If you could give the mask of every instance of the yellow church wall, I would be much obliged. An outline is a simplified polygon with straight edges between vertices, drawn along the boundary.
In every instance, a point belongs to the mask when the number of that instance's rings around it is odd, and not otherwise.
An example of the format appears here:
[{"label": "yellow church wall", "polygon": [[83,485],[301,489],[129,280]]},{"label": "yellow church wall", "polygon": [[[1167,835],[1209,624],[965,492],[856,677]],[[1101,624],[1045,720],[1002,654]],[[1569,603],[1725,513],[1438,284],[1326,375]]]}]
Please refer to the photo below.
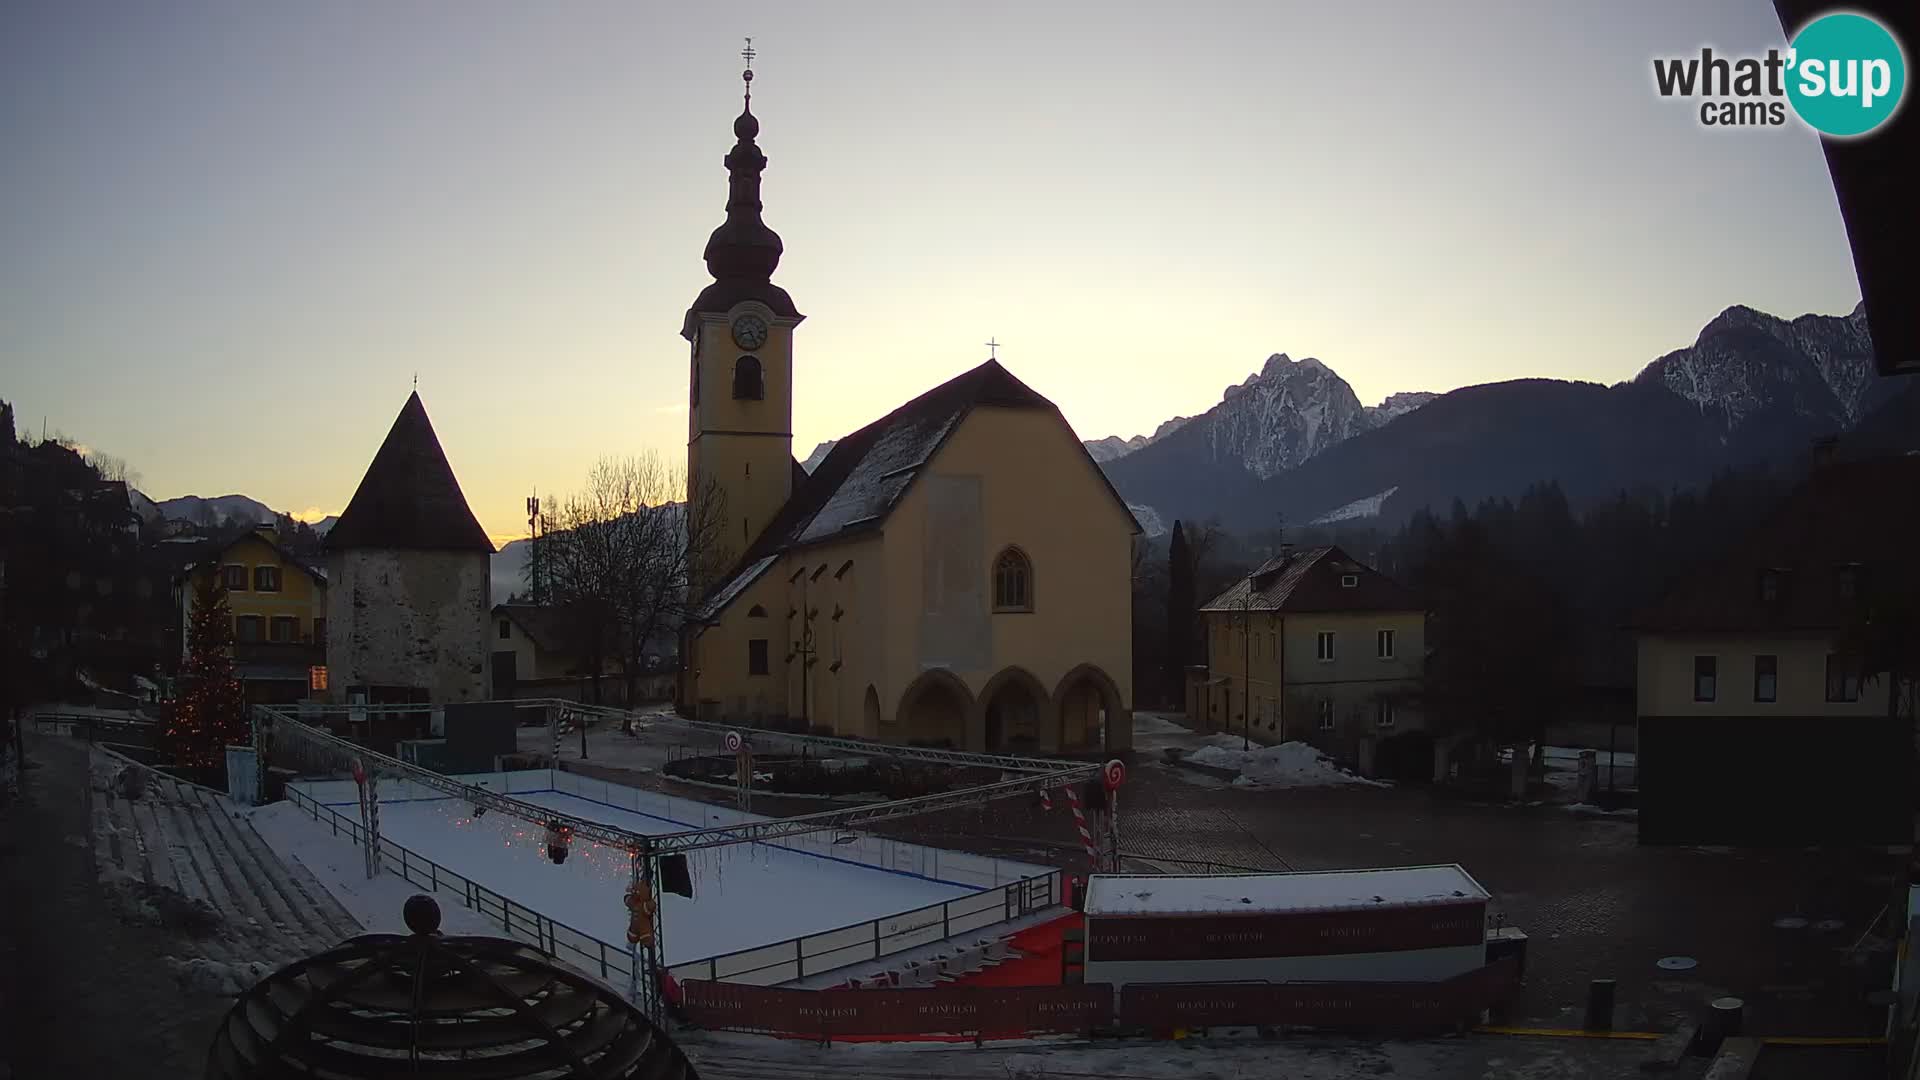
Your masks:
[{"label": "yellow church wall", "polygon": [[[1073,725],[1085,725],[1088,710],[1085,692],[1066,704],[1067,676],[1090,666],[1105,675],[1109,749],[1130,746],[1131,664],[1131,550],[1135,526],[1065,424],[1047,410],[982,407],[973,408],[885,522],[887,580],[905,585],[886,592],[887,675],[881,696],[882,714],[899,714],[906,692],[932,666],[952,671],[971,696],[965,739],[968,748],[989,749],[987,700],[1004,686],[1015,683],[1041,699],[1036,748],[1044,752],[1090,748],[1061,745],[1063,713],[1074,713]],[[946,552],[939,573],[959,565],[978,575],[976,599],[986,631],[983,650],[931,639],[928,606],[929,551],[939,551],[953,527],[934,525],[941,478],[978,479],[978,560],[963,552]],[[1010,545],[1024,552],[1032,564],[1032,611],[992,612],[994,561]],[[930,546],[929,529],[940,530]]]}]

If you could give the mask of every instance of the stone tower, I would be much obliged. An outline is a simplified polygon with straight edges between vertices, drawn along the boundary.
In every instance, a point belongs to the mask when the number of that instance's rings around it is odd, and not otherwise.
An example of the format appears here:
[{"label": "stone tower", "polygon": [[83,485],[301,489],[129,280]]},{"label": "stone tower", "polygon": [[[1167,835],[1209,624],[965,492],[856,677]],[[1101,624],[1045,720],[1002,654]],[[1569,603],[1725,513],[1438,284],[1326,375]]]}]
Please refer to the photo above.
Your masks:
[{"label": "stone tower", "polygon": [[737,559],[786,504],[793,491],[795,465],[792,455],[793,331],[803,318],[786,292],[769,280],[782,255],[782,239],[761,219],[760,177],[768,161],[755,142],[760,124],[751,112],[749,69],[746,104],[733,126],[737,142],[724,160],[731,181],[725,221],[711,234],[703,256],[714,281],[701,292],[685,315],[682,334],[691,343],[688,478],[695,498],[710,483],[723,501],[723,546]]},{"label": "stone tower", "polygon": [[328,700],[349,703],[351,693],[365,691],[369,703],[480,701],[490,696],[488,686],[491,541],[472,514],[416,391],[409,397],[348,505],[326,537],[328,587],[327,615]]}]

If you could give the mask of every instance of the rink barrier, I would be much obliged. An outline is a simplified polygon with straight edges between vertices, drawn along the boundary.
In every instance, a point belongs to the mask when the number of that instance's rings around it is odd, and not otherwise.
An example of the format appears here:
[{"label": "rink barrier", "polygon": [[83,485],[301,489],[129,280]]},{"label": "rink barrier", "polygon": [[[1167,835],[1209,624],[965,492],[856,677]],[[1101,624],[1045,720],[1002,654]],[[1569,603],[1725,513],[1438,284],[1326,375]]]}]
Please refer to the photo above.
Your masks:
[{"label": "rink barrier", "polygon": [[[631,971],[631,954],[626,946],[607,943],[518,903],[382,836],[379,841],[381,865],[431,893],[458,893],[463,905],[501,927],[504,935],[527,943],[614,987],[626,987]],[[345,836],[357,847],[365,847],[364,829],[357,817],[343,814],[301,789],[305,785],[289,784],[286,790],[287,799],[321,824],[329,826],[335,836]],[[381,800],[386,802],[386,785],[382,785]]]},{"label": "rink barrier", "polygon": [[[914,876],[946,875],[937,880],[978,891],[937,904],[780,941],[672,965],[668,970],[677,979],[727,980],[765,987],[915,949],[958,935],[976,932],[1064,904],[1067,898],[1061,870],[901,842],[860,832],[854,843],[834,844],[835,834],[824,832],[781,838],[773,843],[797,852]],[[625,986],[632,966],[626,946],[601,940],[522,905],[382,836],[380,860],[412,885],[458,893],[464,905],[503,927],[507,935],[531,944],[613,984]],[[689,816],[706,818],[706,825],[731,825],[762,818],[738,811],[547,769],[464,774],[452,778],[503,794],[525,795],[556,791],[684,825]],[[352,780],[303,780],[287,784],[287,798],[357,846],[365,844],[357,812],[343,813],[335,807],[357,807],[357,787]],[[378,789],[381,803],[450,800],[443,792],[410,781],[384,778]]]}]

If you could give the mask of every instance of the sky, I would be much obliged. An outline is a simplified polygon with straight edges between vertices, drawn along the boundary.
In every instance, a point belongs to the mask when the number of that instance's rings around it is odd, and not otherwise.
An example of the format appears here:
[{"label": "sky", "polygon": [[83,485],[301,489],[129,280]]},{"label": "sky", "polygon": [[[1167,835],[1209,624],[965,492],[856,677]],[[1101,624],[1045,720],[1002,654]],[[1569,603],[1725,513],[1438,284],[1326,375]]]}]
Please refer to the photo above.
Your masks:
[{"label": "sky", "polygon": [[598,457],[656,452],[681,461],[687,436],[684,311],[708,280],[700,252],[722,215],[744,36],[753,35],[766,220],[786,241],[777,280],[808,317],[796,337],[795,455],[848,432],[986,358],[989,337],[1012,372],[1055,401],[1083,438],[1149,432],[1165,418],[1204,411],[1275,352],[1322,358],[1366,401],[1525,376],[1621,381],[1737,303],[1785,316],[1851,311],[1860,295],[1817,138],[1802,127],[1716,131],[1652,89],[1652,57],[1765,49],[1785,38],[1768,0],[1318,4],[743,2],[713,5],[490,0],[320,3],[9,0],[0,12],[0,389],[20,418],[128,460],[153,498],[238,492],[310,517],[343,509],[415,380],[473,511],[497,539],[523,534],[525,495],[576,489]]}]

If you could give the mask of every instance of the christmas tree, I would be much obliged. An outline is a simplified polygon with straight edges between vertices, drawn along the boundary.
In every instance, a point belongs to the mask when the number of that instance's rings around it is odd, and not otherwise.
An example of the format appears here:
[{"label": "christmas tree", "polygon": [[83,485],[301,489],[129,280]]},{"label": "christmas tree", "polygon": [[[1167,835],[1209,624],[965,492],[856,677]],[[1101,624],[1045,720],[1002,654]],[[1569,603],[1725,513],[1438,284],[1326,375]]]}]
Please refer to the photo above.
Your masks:
[{"label": "christmas tree", "polygon": [[224,747],[249,743],[251,737],[241,685],[235,676],[232,655],[232,621],[224,590],[210,576],[196,585],[194,606],[188,629],[188,652],[181,675],[182,691],[172,719],[164,734],[164,745],[179,765],[201,767],[224,765]]}]

